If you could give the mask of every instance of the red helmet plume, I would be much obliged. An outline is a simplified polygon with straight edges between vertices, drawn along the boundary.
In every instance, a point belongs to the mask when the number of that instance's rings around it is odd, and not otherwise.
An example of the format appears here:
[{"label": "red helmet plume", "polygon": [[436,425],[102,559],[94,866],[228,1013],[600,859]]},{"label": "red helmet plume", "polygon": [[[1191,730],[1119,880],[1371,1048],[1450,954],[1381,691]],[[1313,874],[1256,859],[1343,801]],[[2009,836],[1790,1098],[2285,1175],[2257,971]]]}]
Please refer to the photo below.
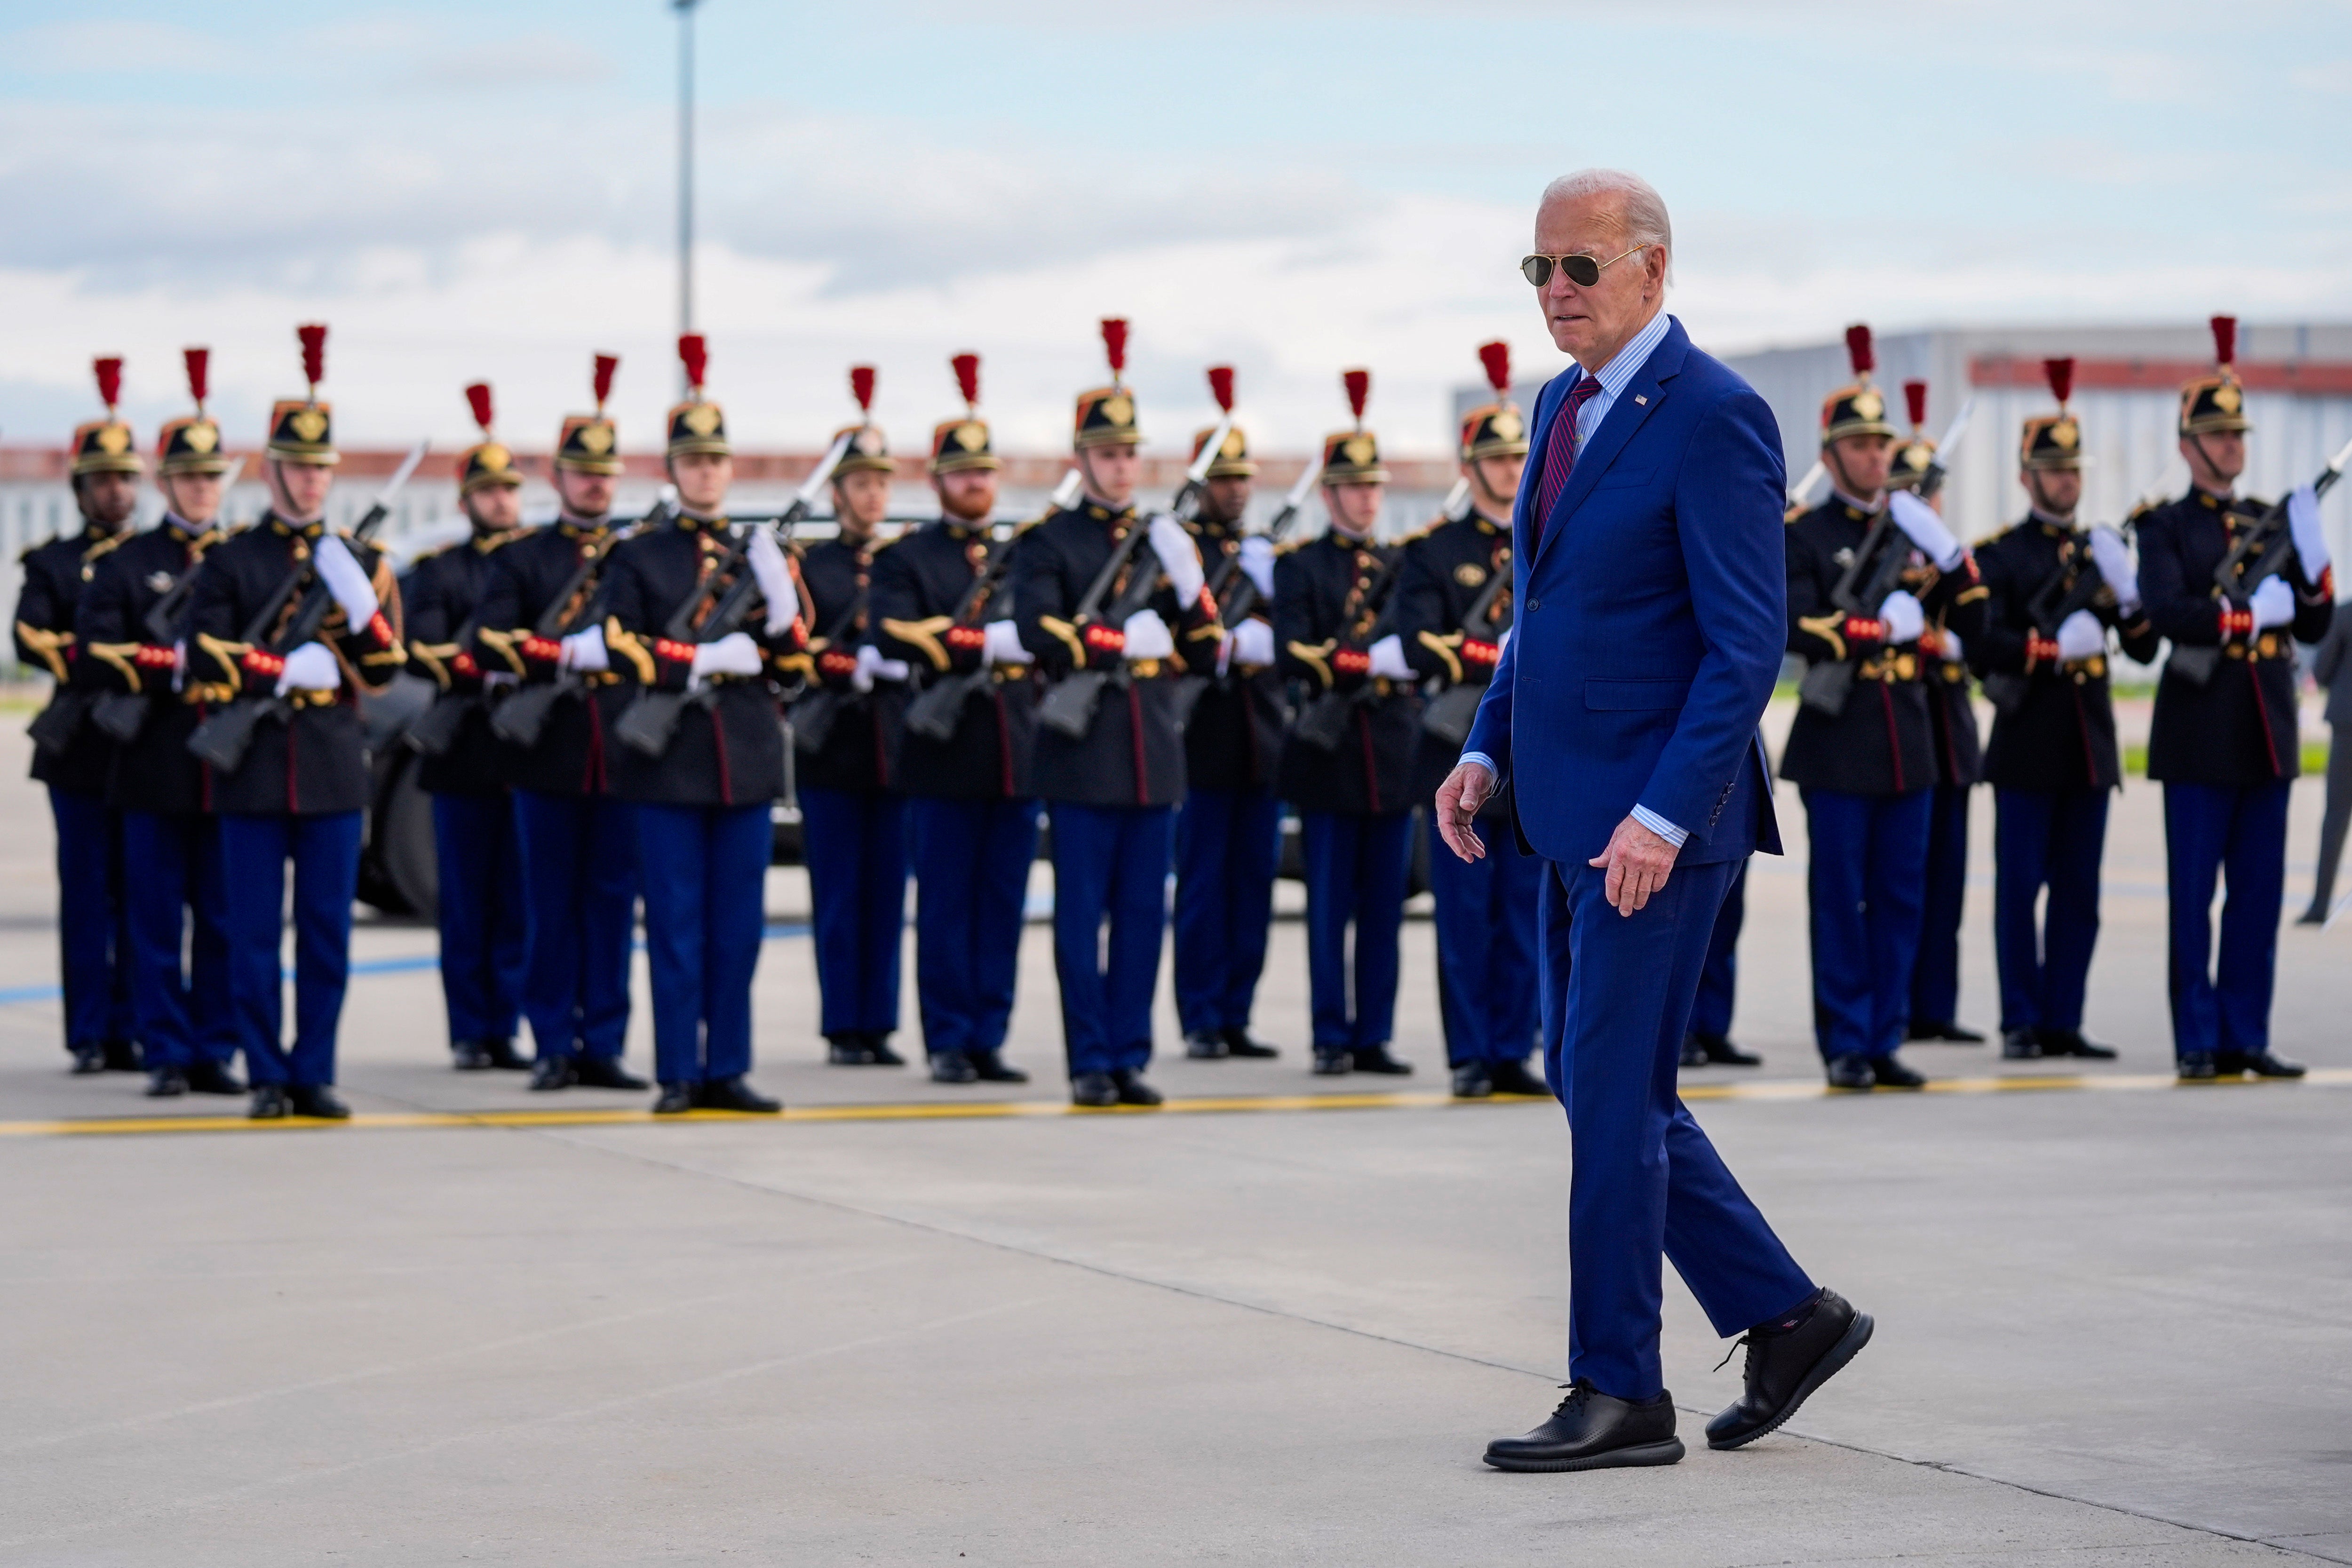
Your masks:
[{"label": "red helmet plume", "polygon": [[1209,366],[1206,374],[1213,395],[1220,409],[1227,414],[1232,413],[1234,395],[1234,371],[1231,365]]},{"label": "red helmet plume", "polygon": [[701,333],[682,334],[678,341],[678,353],[685,369],[689,386],[698,390],[703,386],[708,355],[706,341]]},{"label": "red helmet plume", "polygon": [[1909,380],[1903,384],[1909,421],[1915,428],[1923,426],[1926,420],[1929,384],[1923,380]]},{"label": "red helmet plume", "polygon": [[1370,380],[1370,372],[1365,369],[1350,369],[1343,373],[1343,385],[1356,421],[1360,426],[1368,397]]},{"label": "red helmet plume", "polygon": [[2226,367],[2232,364],[2234,360],[2237,321],[2234,316],[2214,315],[2210,321],[2215,345],[2215,357],[2218,363]]},{"label": "red helmet plume", "polygon": [[208,393],[208,373],[209,349],[203,347],[189,347],[183,352],[190,392],[200,414]]},{"label": "red helmet plume", "polygon": [[300,324],[297,330],[301,350],[305,375],[314,398],[317,385],[324,380],[324,356],[327,328],[323,323]]},{"label": "red helmet plume", "polygon": [[854,397],[863,412],[869,413],[876,384],[876,370],[875,366],[860,364],[850,367],[850,384]]},{"label": "red helmet plume", "polygon": [[2045,359],[2043,366],[2048,383],[2054,396],[2063,408],[2070,399],[2074,375],[2076,362],[2073,356]]},{"label": "red helmet plume", "polygon": [[1507,397],[1510,386],[1510,351],[1507,342],[1497,340],[1480,345],[1477,351],[1488,380],[1498,398]]},{"label": "red helmet plume", "polygon": [[1853,373],[1859,378],[1867,377],[1875,367],[1874,349],[1871,329],[1866,324],[1854,324],[1846,329],[1845,339]]},{"label": "red helmet plume", "polygon": [[100,398],[111,416],[119,401],[122,363],[121,357],[103,357],[94,360],[94,369]]},{"label": "red helmet plume", "polygon": [[619,361],[618,355],[597,353],[594,357],[593,389],[597,410],[601,414],[608,398]]},{"label": "red helmet plume", "polygon": [[487,437],[489,434],[493,417],[492,390],[488,383],[476,383],[467,386],[464,390],[473,418]]},{"label": "red helmet plume", "polygon": [[1100,329],[1114,382],[1118,381],[1124,371],[1129,324],[1124,318],[1106,318],[1101,321]]},{"label": "red helmet plume", "polygon": [[980,357],[976,353],[966,352],[954,354],[950,362],[961,396],[970,410],[976,409],[979,393]]}]

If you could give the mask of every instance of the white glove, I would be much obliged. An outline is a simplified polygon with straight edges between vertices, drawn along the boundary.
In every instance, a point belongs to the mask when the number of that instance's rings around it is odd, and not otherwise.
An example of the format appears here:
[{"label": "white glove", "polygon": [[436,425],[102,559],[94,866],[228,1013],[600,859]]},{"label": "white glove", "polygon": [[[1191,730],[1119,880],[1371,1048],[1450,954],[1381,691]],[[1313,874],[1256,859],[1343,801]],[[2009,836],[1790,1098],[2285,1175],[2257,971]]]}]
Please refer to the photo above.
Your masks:
[{"label": "white glove", "polygon": [[1182,607],[1189,609],[1197,600],[1205,580],[1199,552],[1192,539],[1173,518],[1164,513],[1152,515],[1149,523],[1149,542]]},{"label": "white glove", "polygon": [[1958,662],[1964,659],[1963,642],[1958,634],[1948,628],[1940,628],[1938,634],[1940,641],[1942,657],[1950,661]]},{"label": "white glove", "polygon": [[765,527],[757,527],[746,549],[746,558],[766,604],[766,634],[772,637],[782,635],[798,616],[799,603],[792,574],[772,532]]},{"label": "white glove", "polygon": [[2321,573],[2330,565],[2330,559],[2325,534],[2320,520],[2315,486],[2307,484],[2291,493],[2287,501],[2287,513],[2292,539],[2306,581],[2315,584]]},{"label": "white glove", "polygon": [[2058,626],[2055,639],[2061,659],[2076,660],[2091,658],[2105,650],[2105,628],[2089,610],[2077,609],[2063,619]]},{"label": "white glove", "polygon": [[1886,631],[1885,641],[1892,646],[1914,642],[1920,637],[1926,626],[1924,610],[1918,600],[1906,591],[1898,589],[1888,595],[1881,605],[1877,618],[1883,622]]},{"label": "white glove", "polygon": [[991,664],[1026,665],[1034,662],[1034,657],[1021,642],[1015,622],[1006,619],[986,623],[983,627],[983,660]]},{"label": "white glove", "polygon": [[1369,650],[1370,675],[1398,680],[1411,681],[1419,679],[1404,656],[1401,637],[1391,633],[1373,643]]},{"label": "white glove", "polygon": [[697,646],[692,661],[690,676],[695,682],[714,674],[751,677],[762,673],[761,650],[747,633],[737,630],[712,642]]},{"label": "white glove", "polygon": [[1268,622],[1252,617],[1244,619],[1233,628],[1228,646],[1228,660],[1245,666],[1271,667],[1276,660],[1272,627]]},{"label": "white glove", "polygon": [[861,645],[856,651],[857,668],[852,678],[853,688],[861,692],[870,691],[877,679],[892,681],[904,681],[908,676],[908,668],[905,661],[887,658],[873,645]]},{"label": "white glove", "polygon": [[174,643],[174,662],[173,668],[173,689],[176,694],[184,689],[188,663],[185,638]]},{"label": "white glove", "polygon": [[1172,636],[1166,625],[1156,613],[1146,610],[1138,612],[1128,619],[1124,626],[1124,658],[1131,661],[1171,658],[1176,650]]},{"label": "white glove", "polygon": [[609,656],[602,626],[598,625],[562,637],[559,645],[558,665],[561,669],[583,671],[604,671],[609,668]]},{"label": "white glove", "polygon": [[341,688],[341,680],[339,664],[332,651],[324,645],[314,641],[300,645],[289,654],[275,688],[275,696],[283,697],[290,689],[331,690]]},{"label": "white glove", "polygon": [[1261,599],[1271,603],[1274,596],[1274,567],[1276,556],[1272,542],[1265,535],[1253,535],[1244,538],[1238,547],[1238,562],[1240,568],[1255,586]]},{"label": "white glove", "polygon": [[1925,502],[1907,490],[1896,490],[1888,496],[1892,519],[1917,549],[1941,571],[1948,571],[1957,566],[1962,554],[1961,546],[1939,516]]},{"label": "white glove", "polygon": [[2127,615],[2138,608],[2141,603],[2135,568],[2126,543],[2116,530],[2102,526],[2090,530],[2089,551],[2103,579],[2114,592],[2119,608]]},{"label": "white glove", "polygon": [[2253,592],[2249,602],[2257,631],[2287,625],[2294,619],[2296,605],[2294,590],[2283,577],[2273,575],[2263,580]]},{"label": "white glove", "polygon": [[315,569],[343,612],[349,626],[354,630],[364,627],[378,612],[381,604],[368,575],[341,537],[329,533],[320,539],[314,555]]}]

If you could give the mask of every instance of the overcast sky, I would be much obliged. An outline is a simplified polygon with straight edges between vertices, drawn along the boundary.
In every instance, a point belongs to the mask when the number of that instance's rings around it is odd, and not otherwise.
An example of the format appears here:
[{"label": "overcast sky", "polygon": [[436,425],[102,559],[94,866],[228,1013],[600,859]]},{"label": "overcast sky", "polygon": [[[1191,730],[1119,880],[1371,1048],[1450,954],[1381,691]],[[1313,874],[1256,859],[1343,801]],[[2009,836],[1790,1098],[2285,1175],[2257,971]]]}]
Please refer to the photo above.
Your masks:
[{"label": "overcast sky", "polygon": [[[2220,310],[2263,321],[2352,318],[2352,4],[1990,1],[1863,6],[1796,3],[1431,4],[1280,0],[1163,5],[703,0],[699,324],[738,439],[807,448],[847,416],[846,365],[880,366],[879,416],[904,449],[955,407],[946,356],[976,348],[1001,445],[1042,449],[1066,440],[1070,393],[1102,378],[1097,317],[1128,315],[1147,437],[1172,447],[1209,411],[1202,367],[1234,363],[1244,416],[1261,447],[1299,449],[1344,419],[1339,370],[1371,367],[1374,424],[1398,451],[1439,448],[1449,388],[1477,376],[1476,342],[1507,337],[1525,376],[1559,365],[1516,268],[1544,181],[1589,163],[1637,169],[1666,195],[1678,230],[1674,309],[1709,348],[1816,341],[1859,319],[1888,331],[1948,322],[2194,321]],[[90,356],[121,353],[141,437],[183,402],[178,348],[209,342],[231,439],[257,438],[268,399],[300,391],[293,323],[331,322],[329,388],[346,442],[465,437],[464,383],[492,380],[509,439],[543,448],[561,413],[584,405],[591,353],[620,351],[624,444],[648,447],[675,389],[675,16],[661,0],[425,0],[392,6],[163,3],[0,5],[0,440],[52,443],[93,409]]]}]

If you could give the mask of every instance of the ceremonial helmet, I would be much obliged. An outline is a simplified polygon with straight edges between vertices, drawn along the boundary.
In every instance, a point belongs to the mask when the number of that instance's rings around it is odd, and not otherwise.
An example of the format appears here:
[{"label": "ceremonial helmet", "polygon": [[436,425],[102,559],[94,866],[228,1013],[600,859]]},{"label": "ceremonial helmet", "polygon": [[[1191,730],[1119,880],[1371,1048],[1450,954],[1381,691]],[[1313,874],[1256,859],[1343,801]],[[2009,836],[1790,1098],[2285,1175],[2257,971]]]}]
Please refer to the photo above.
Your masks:
[{"label": "ceremonial helmet", "polygon": [[929,471],[934,475],[964,470],[1001,470],[1003,462],[993,454],[989,426],[977,415],[980,360],[976,353],[966,352],[954,354],[950,362],[967,410],[963,417],[937,423],[932,435]]},{"label": "ceremonial helmet", "polygon": [[1845,338],[1855,381],[1832,392],[1824,399],[1822,411],[1822,444],[1825,447],[1847,436],[1870,435],[1898,436],[1896,429],[1888,420],[1885,396],[1871,384],[1871,372],[1876,367],[1871,328],[1861,323],[1847,328]]},{"label": "ceremonial helmet", "polygon": [[619,360],[614,354],[595,354],[593,386],[595,406],[594,414],[566,416],[561,426],[553,461],[557,468],[594,475],[617,476],[624,472],[624,463],[617,448],[617,426],[604,410]]},{"label": "ceremonial helmet", "polygon": [[[1207,479],[1252,478],[1257,473],[1257,465],[1252,460],[1245,434],[1238,425],[1228,425],[1225,435],[1204,473]],[[1224,414],[1231,415],[1234,402],[1234,370],[1229,364],[1210,367],[1206,374],[1214,400]],[[1216,433],[1214,425],[1197,430],[1192,436],[1190,456],[1196,462],[1208,440]]]},{"label": "ceremonial helmet", "polygon": [[1370,372],[1364,369],[1350,369],[1343,373],[1342,381],[1355,420],[1354,428],[1328,435],[1323,441],[1320,483],[1328,485],[1387,483],[1391,475],[1381,467],[1376,435],[1364,427],[1362,421],[1370,386]]},{"label": "ceremonial helmet", "polygon": [[482,433],[482,440],[461,453],[454,464],[461,498],[480,489],[492,486],[520,487],[524,481],[509,448],[492,435],[493,409],[491,387],[486,383],[474,383],[464,389],[472,416]]},{"label": "ceremonial helmet", "polygon": [[1459,434],[1459,458],[1465,463],[1486,458],[1525,456],[1529,452],[1528,436],[1521,411],[1510,398],[1510,360],[1508,343],[1498,340],[1480,345],[1478,353],[1488,381],[1496,395],[1495,402],[1471,408],[1463,417]]},{"label": "ceremonial helmet", "polygon": [[77,426],[71,439],[71,476],[77,479],[85,475],[103,473],[140,474],[144,471],[144,462],[136,451],[131,428],[117,416],[122,362],[118,356],[96,359],[94,366],[100,396],[107,411],[104,418]]},{"label": "ceremonial helmet", "polygon": [[885,433],[870,420],[870,406],[876,385],[876,369],[870,365],[854,365],[849,372],[852,393],[861,410],[861,422],[835,431],[832,439],[836,441],[845,435],[850,438],[845,455],[835,469],[835,479],[854,472],[871,471],[895,475],[896,465],[889,456]]},{"label": "ceremonial helmet", "polygon": [[1074,449],[1116,445],[1137,446],[1142,441],[1134,398],[1122,382],[1129,323],[1122,318],[1108,318],[1101,321],[1100,329],[1112,374],[1111,385],[1081,392],[1076,398],[1074,423]]},{"label": "ceremonial helmet", "polygon": [[323,379],[326,325],[314,323],[297,326],[309,395],[301,400],[281,399],[273,405],[265,457],[278,461],[302,465],[331,466],[341,462],[332,442],[331,405],[318,400],[317,387]]},{"label": "ceremonial helmet", "polygon": [[688,333],[678,338],[678,353],[686,373],[688,389],[687,399],[672,407],[668,412],[667,455],[671,458],[696,453],[730,455],[721,407],[703,396],[707,355],[706,339],[700,333]]},{"label": "ceremonial helmet", "polygon": [[1898,440],[1890,466],[1887,488],[1891,489],[1916,489],[1933,462],[1938,444],[1924,431],[1929,384],[1923,380],[1908,380],[1903,384],[1911,431],[1909,438]]},{"label": "ceremonial helmet", "polygon": [[2073,469],[2083,467],[2082,436],[2078,422],[2067,405],[2071,395],[2076,362],[2071,357],[2044,359],[2043,365],[2046,378],[2059,406],[2057,414],[2032,416],[2023,422],[2020,455],[2021,467],[2027,471]]},{"label": "ceremonial helmet", "polygon": [[158,470],[161,475],[222,475],[231,466],[223,447],[219,426],[206,413],[205,406],[208,391],[208,348],[192,347],[184,350],[184,361],[195,413],[166,420],[158,436]]},{"label": "ceremonial helmet", "polygon": [[2217,315],[2210,319],[2215,347],[2216,371],[2192,379],[2184,384],[2180,396],[2179,433],[2185,436],[2221,432],[2243,432],[2252,429],[2244,409],[2244,390],[2233,368],[2237,322],[2233,316]]}]

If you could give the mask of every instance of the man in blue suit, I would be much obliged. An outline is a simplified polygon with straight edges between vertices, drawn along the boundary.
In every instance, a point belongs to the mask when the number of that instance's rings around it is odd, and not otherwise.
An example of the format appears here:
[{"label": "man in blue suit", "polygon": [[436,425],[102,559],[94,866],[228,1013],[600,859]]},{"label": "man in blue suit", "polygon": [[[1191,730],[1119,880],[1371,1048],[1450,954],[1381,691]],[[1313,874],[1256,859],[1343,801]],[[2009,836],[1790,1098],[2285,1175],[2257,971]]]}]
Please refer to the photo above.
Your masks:
[{"label": "man in blue suit", "polygon": [[1721,1335],[1746,1334],[1744,1397],[1708,1424],[1709,1446],[1733,1448],[1773,1430],[1868,1341],[1873,1321],[1798,1268],[1675,1095],[1676,1063],[1712,931],[1731,879],[1751,850],[1780,851],[1758,723],[1779,670],[1783,633],[1782,444],[1768,405],[1662,310],[1672,239],[1664,203],[1644,181],[1615,171],[1587,171],[1552,183],[1536,216],[1536,253],[1523,262],[1556,344],[1579,362],[1538,397],[1533,447],[1513,512],[1516,620],[1458,765],[1434,801],[1444,842],[1466,860],[1488,852],[1471,823],[1481,802],[1507,775],[1519,851],[1542,857],[1538,943],[1547,1072],[1571,1126],[1570,1395],[1541,1427],[1488,1446],[1486,1462],[1507,1470],[1565,1470],[1675,1463],[1683,1454],[1658,1356],[1663,1257],[1671,1258]]}]

